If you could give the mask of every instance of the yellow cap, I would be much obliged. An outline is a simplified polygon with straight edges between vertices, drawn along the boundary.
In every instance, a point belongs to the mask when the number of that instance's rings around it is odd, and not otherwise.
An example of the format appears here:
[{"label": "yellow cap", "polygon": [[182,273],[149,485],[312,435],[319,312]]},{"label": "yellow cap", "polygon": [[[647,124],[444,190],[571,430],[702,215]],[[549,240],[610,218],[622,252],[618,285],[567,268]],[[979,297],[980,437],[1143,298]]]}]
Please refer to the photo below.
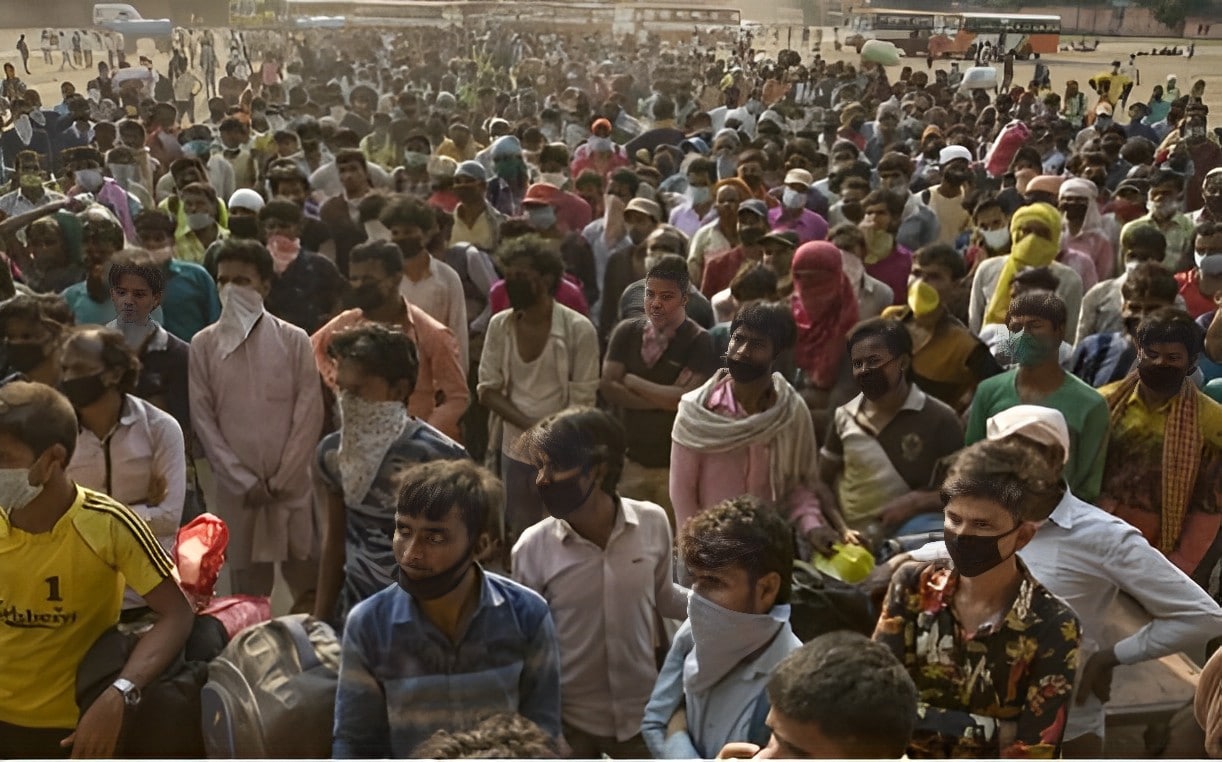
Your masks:
[{"label": "yellow cap", "polygon": [[812,565],[822,573],[846,583],[854,584],[865,579],[875,567],[874,557],[868,549],[859,545],[838,543],[832,546],[833,555],[829,557],[817,553],[812,561]]},{"label": "yellow cap", "polygon": [[916,317],[923,317],[932,313],[940,306],[940,296],[937,290],[920,278],[912,282],[908,289],[907,302]]}]

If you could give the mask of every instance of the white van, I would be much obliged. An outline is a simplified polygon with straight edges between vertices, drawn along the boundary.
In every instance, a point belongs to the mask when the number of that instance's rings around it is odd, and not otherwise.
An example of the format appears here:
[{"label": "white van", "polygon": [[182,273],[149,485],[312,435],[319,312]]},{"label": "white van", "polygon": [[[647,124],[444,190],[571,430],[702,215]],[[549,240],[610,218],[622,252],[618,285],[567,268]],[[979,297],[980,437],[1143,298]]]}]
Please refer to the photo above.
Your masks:
[{"label": "white van", "polygon": [[132,5],[124,3],[95,3],[93,7],[93,25],[101,25],[107,22],[137,20],[142,19],[141,15]]}]

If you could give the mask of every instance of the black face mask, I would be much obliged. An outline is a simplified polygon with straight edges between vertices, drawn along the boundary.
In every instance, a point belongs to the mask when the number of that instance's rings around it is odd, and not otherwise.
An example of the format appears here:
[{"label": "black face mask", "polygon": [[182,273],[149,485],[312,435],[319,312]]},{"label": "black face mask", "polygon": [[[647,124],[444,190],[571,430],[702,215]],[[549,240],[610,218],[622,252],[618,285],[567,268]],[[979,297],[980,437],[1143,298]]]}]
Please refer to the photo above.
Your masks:
[{"label": "black face mask", "polygon": [[526,280],[514,279],[506,279],[505,284],[506,294],[513,309],[519,311],[527,309],[535,305],[538,301],[538,297],[531,282]]},{"label": "black face mask", "polygon": [[22,373],[28,373],[42,363],[46,356],[42,345],[35,343],[18,343],[6,342],[4,346],[7,365],[11,370]]},{"label": "black face mask", "polygon": [[588,471],[584,471],[570,478],[545,484],[536,485],[539,496],[550,515],[558,519],[564,519],[582,506],[589,498],[597,486],[596,482],[592,481],[588,489],[582,490],[580,480]]},{"label": "black face mask", "polygon": [[855,380],[865,398],[872,401],[879,399],[892,389],[892,385],[886,374],[885,370],[887,363],[876,368],[868,369],[856,375]]},{"label": "black face mask", "polygon": [[742,244],[749,246],[757,244],[764,237],[764,231],[758,228],[752,227],[750,228],[739,228],[739,236]]},{"label": "black face mask", "polygon": [[420,239],[413,239],[400,240],[397,244],[405,259],[412,259],[424,251],[424,242]]},{"label": "black face mask", "polygon": [[770,369],[770,365],[759,365],[731,358],[727,358],[727,367],[732,378],[735,382],[742,383],[750,383],[759,380],[768,374]]},{"label": "black face mask", "polygon": [[1123,318],[1123,324],[1125,332],[1130,336],[1136,337],[1135,336],[1143,317],[1137,316]]},{"label": "black face mask", "polygon": [[396,567],[395,572],[396,581],[400,588],[416,599],[428,601],[440,598],[452,591],[458,586],[474,562],[472,551],[474,547],[468,547],[462,558],[449,568],[427,578],[416,580],[410,578],[402,571],[401,567]]},{"label": "black face mask", "polygon": [[1181,390],[1185,377],[1184,372],[1178,368],[1162,365],[1148,365],[1144,364],[1139,366],[1138,371],[1141,382],[1156,394],[1168,396],[1176,394]]},{"label": "black face mask", "polygon": [[231,216],[228,223],[228,230],[232,236],[240,239],[257,240],[259,237],[259,228],[258,221],[255,217]]},{"label": "black face mask", "polygon": [[350,305],[355,308],[363,310],[369,310],[378,308],[384,303],[383,295],[377,284],[364,284],[357,287],[351,291],[348,300]]},{"label": "black face mask", "polygon": [[62,380],[60,384],[60,390],[74,407],[79,410],[89,406],[98,401],[108,388],[100,374]]},{"label": "black face mask", "polygon": [[963,184],[967,182],[971,179],[971,173],[967,170],[951,170],[943,174],[949,182],[956,184]]},{"label": "black face mask", "polygon": [[1012,529],[1002,534],[986,536],[976,535],[966,535],[944,530],[944,539],[946,547],[956,570],[961,576],[970,578],[978,576],[994,568],[1005,560],[1001,555],[999,545],[1000,540],[1017,531],[1023,525],[1019,523]]}]

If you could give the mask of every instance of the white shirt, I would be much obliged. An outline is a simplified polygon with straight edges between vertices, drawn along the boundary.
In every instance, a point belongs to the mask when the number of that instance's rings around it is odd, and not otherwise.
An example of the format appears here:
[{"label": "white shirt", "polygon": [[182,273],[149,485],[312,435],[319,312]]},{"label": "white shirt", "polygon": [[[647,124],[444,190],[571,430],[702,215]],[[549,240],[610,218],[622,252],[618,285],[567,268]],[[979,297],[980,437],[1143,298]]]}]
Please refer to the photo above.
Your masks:
[{"label": "white shirt", "polygon": [[400,292],[406,299],[449,328],[453,334],[458,346],[463,369],[469,368],[469,334],[465,296],[461,280],[456,271],[446,263],[436,260],[426,251],[421,254],[428,258],[429,264],[425,277],[418,281],[414,281],[406,275],[401,279]]},{"label": "white shirt", "polygon": [[553,613],[560,653],[564,721],[589,734],[626,741],[640,732],[641,719],[658,673],[654,653],[657,616],[685,620],[687,604],[686,591],[672,582],[672,536],[665,511],[653,503],[622,498],[605,550],[576,533],[567,522],[549,517],[527,529],[513,548],[514,579],[544,595]]},{"label": "white shirt", "polygon": [[[168,553],[173,547],[182,517],[186,484],[186,462],[184,438],[180,427],[173,417],[146,401],[129,394],[125,395],[119,422],[106,438],[100,439],[88,428],[80,427],[76,448],[67,469],[67,475],[80,485],[103,493],[128,506],[146,521],[158,541]],[[156,503],[149,502],[149,487],[154,476],[165,482],[165,497]],[[137,595],[128,590],[124,607],[143,605]]]},{"label": "white shirt", "polygon": [[[1096,650],[1111,646],[1121,664],[1134,664],[1201,647],[1222,630],[1222,609],[1210,596],[1149,543],[1134,526],[1067,493],[1030,543],[1018,553],[1034,577],[1070,606],[1079,618],[1083,635],[1079,651],[1082,666]],[[1132,596],[1152,618],[1150,622],[1131,635],[1111,644],[1106,636],[1109,610],[1119,591]],[[1064,739],[1069,740],[1090,733],[1104,735],[1103,705],[1091,693],[1084,705],[1072,707]],[[918,560],[948,557],[943,542],[928,544],[911,555]]]}]

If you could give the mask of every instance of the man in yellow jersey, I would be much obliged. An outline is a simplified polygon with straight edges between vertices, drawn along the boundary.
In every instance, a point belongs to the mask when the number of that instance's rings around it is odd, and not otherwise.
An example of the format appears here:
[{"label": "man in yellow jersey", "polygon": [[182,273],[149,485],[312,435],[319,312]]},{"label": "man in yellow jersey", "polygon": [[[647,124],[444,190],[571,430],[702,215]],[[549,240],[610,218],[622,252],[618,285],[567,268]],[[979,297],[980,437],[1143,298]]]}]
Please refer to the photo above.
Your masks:
[{"label": "man in yellow jersey", "polygon": [[[113,757],[126,711],[138,704],[141,690],[160,675],[182,649],[192,625],[192,611],[172,576],[172,564],[145,523],[130,509],[100,493],[76,485],[64,472],[76,446],[78,423],[69,401],[49,385],[14,381],[0,388],[0,758]],[[140,641],[114,683],[82,714],[75,702],[75,676],[80,661],[98,637],[118,621],[125,585],[135,590],[158,615],[157,623]]]}]

